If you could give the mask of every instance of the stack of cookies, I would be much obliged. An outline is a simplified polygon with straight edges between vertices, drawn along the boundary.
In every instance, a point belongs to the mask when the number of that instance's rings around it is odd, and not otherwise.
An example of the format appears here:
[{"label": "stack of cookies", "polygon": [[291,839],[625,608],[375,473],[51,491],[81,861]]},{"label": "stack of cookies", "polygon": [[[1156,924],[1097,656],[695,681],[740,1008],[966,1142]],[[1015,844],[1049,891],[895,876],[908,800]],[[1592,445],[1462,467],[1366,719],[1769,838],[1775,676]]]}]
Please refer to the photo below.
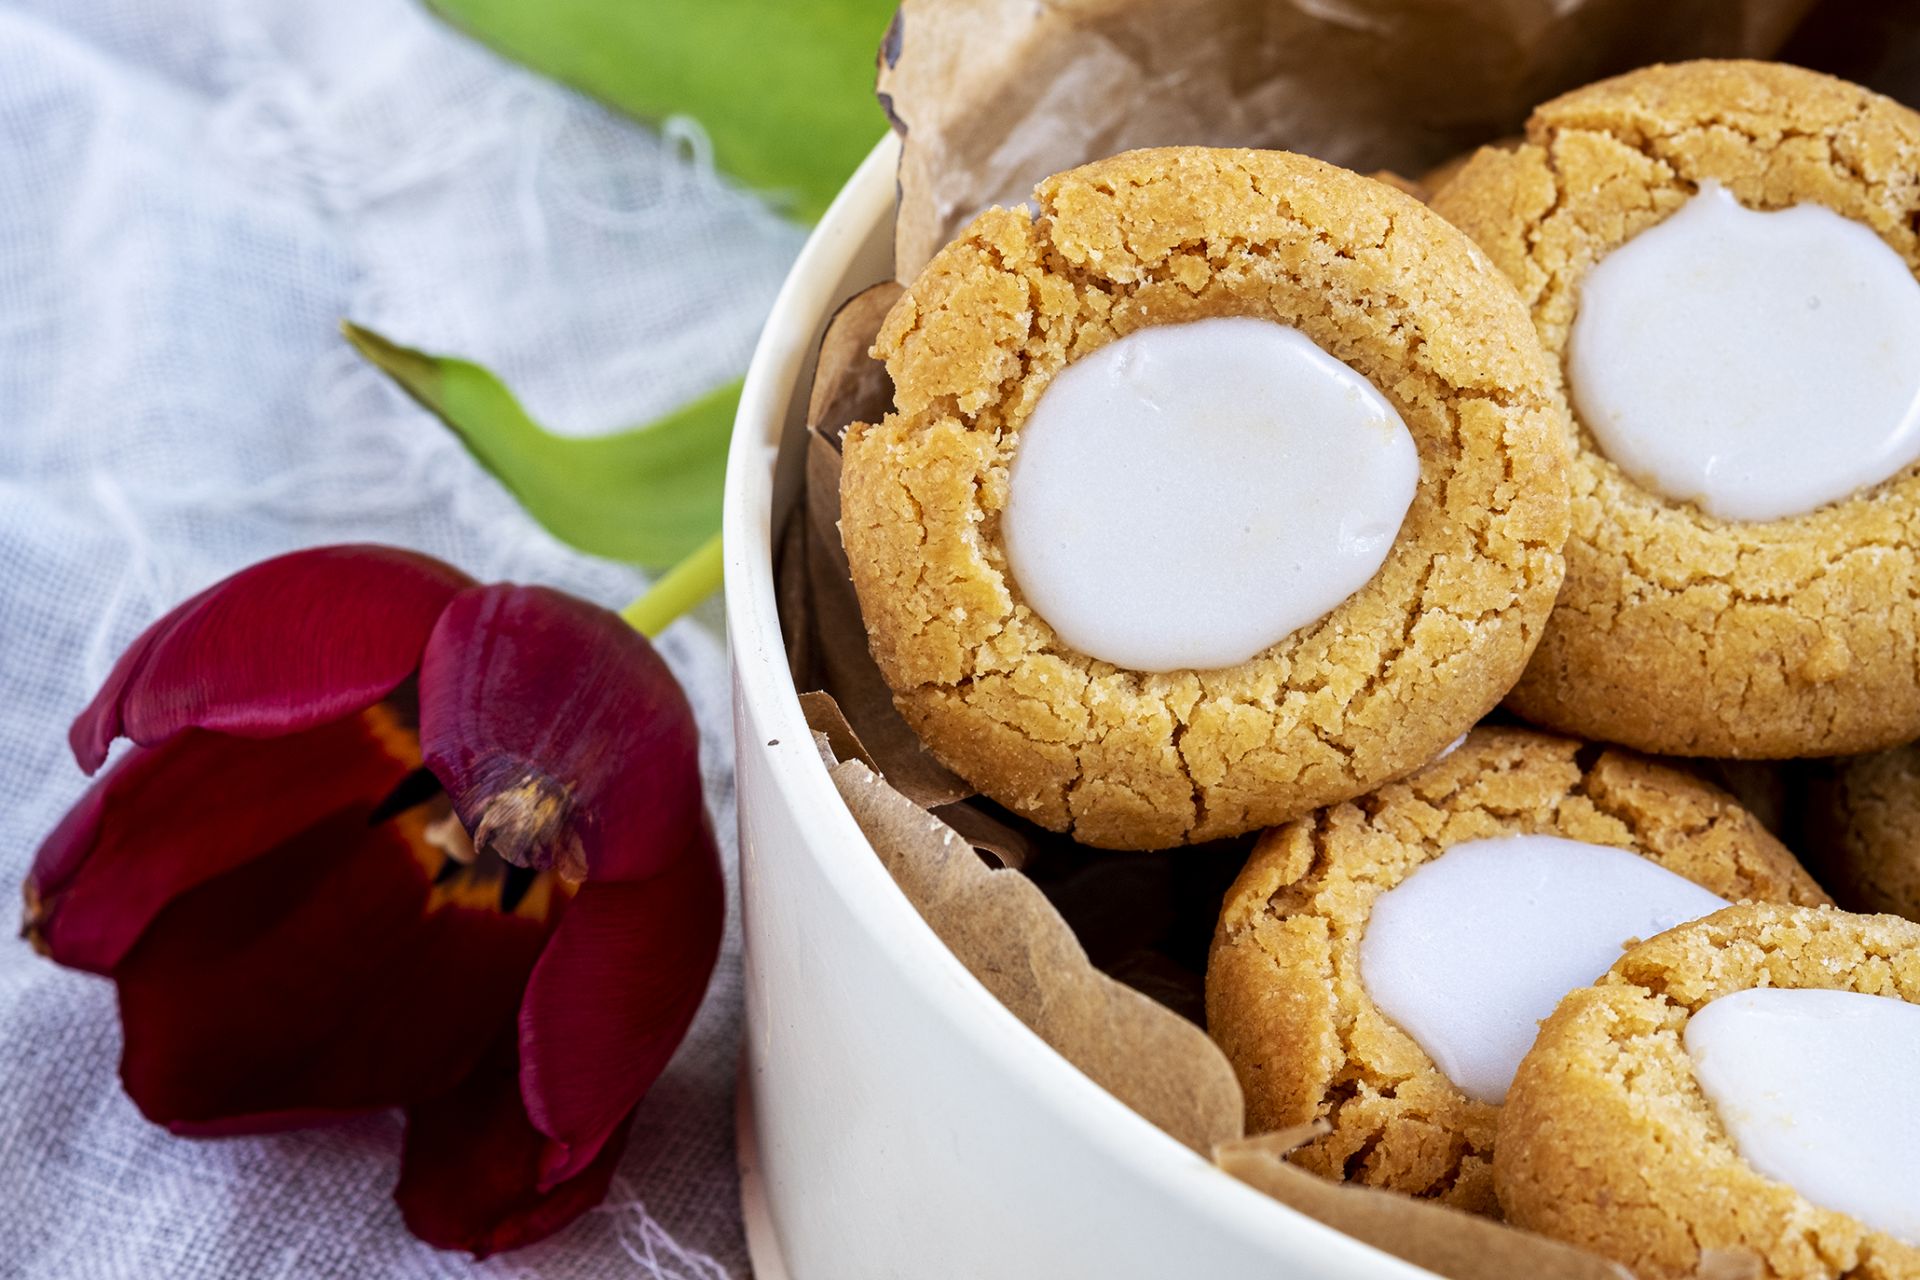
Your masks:
[{"label": "stack of cookies", "polygon": [[[1175,148],[1127,153],[1049,179],[1029,207],[984,212],[906,290],[879,335],[895,411],[845,434],[840,526],[874,657],[901,713],[938,759],[1011,812],[1098,849],[1154,849],[1262,832],[1221,910],[1207,975],[1207,1027],[1240,1074],[1253,1131],[1318,1126],[1294,1160],[1319,1174],[1445,1202],[1587,1247],[1649,1276],[1688,1276],[1721,1250],[1745,1253],[1765,1277],[1920,1276],[1920,1106],[1903,1070],[1920,1046],[1920,751],[1920,388],[1920,115],[1853,85],[1781,64],[1706,62],[1642,69],[1540,106],[1522,138],[1454,164],[1428,204],[1386,184],[1291,153]],[[1787,843],[1707,777],[1699,758],[1776,761],[1842,757],[1793,805]]]}]

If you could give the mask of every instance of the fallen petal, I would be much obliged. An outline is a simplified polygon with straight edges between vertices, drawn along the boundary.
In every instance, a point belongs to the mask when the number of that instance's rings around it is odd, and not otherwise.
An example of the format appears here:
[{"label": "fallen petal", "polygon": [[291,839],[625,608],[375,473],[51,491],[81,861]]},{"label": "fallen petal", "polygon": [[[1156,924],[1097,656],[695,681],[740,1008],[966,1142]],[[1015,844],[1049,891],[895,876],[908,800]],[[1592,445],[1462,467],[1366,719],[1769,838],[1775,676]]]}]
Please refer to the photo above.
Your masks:
[{"label": "fallen petal", "polygon": [[552,1234],[604,1199],[631,1127],[631,1112],[615,1126],[592,1161],[570,1180],[542,1187],[539,1166],[547,1139],[529,1123],[522,1107],[512,1038],[502,1038],[462,1086],[444,1097],[409,1108],[400,1179],[394,1194],[410,1232],[438,1248],[467,1250],[479,1258],[528,1244]]},{"label": "fallen petal", "polygon": [[70,731],[70,744],[82,768],[91,774],[104,762],[113,739],[123,735],[152,746],[191,726],[247,737],[269,737],[304,730],[375,704],[410,677],[442,607],[472,579],[435,559],[396,548],[351,544],[296,552],[255,564],[205,590],[158,620],[131,645]]},{"label": "fallen petal", "polygon": [[295,836],[326,815],[358,801],[372,806],[417,765],[412,742],[393,732],[391,718],[377,710],[298,733],[257,743],[194,730],[179,735],[157,748],[135,748],[93,785],[42,844],[26,882],[26,933],[60,964],[99,973],[110,972],[158,912],[178,894],[227,872]]},{"label": "fallen petal", "polygon": [[121,1074],[128,1093],[148,1118],[185,1134],[221,1134],[283,1128],[323,1115],[409,1104],[455,1087],[513,1020],[521,992],[550,929],[547,918],[459,906],[432,890],[430,869],[440,863],[417,813],[371,827],[363,804],[332,814],[269,853],[180,897],[160,913],[116,970],[125,1040]]},{"label": "fallen petal", "polygon": [[572,880],[612,881],[649,878],[702,839],[706,824],[698,769],[697,732],[684,693],[650,644],[612,612],[545,588],[497,585],[468,590],[449,603],[429,639],[420,665],[421,739],[425,762],[442,781],[477,844],[516,864],[556,869]]},{"label": "fallen petal", "polygon": [[590,879],[579,891],[534,971],[520,1011],[519,1040],[523,1090],[528,1116],[553,1141],[541,1164],[541,1186],[551,1186],[577,1175],[591,1164],[665,1068],[701,1003],[718,951],[725,912],[724,884],[711,835],[650,881],[608,883]]}]

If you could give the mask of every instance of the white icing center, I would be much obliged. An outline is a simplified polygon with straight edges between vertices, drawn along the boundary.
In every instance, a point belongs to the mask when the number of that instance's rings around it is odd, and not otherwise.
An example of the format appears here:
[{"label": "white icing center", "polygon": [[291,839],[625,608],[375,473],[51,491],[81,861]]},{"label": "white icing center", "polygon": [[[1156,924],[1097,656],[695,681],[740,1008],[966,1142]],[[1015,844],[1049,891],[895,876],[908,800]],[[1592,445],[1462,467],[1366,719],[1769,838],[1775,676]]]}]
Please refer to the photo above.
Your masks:
[{"label": "white icing center", "polygon": [[1713,1001],[1689,1018],[1683,1038],[1699,1083],[1742,1156],[1761,1175],[1793,1187],[1814,1204],[1840,1212],[1910,1244],[1920,1243],[1920,1094],[1914,1084],[1915,1063],[1920,1063],[1920,1007],[1899,999],[1845,991],[1759,988],[1737,992]]},{"label": "white icing center", "polygon": [[1021,431],[1000,533],[1013,575],[1027,602],[1073,649],[1142,672],[1221,668],[1246,661],[1298,629],[1323,617],[1368,582],[1384,562],[1415,494],[1420,468],[1415,444],[1396,410],[1367,380],[1291,327],[1260,319],[1223,317],[1139,330],[1069,364],[1052,380]]},{"label": "white icing center", "polygon": [[1681,210],[1604,257],[1585,277],[1570,338],[1568,368],[1574,405],[1606,456],[1646,487],[1727,520],[1765,521],[1803,514],[1888,478],[1920,458],[1920,285],[1899,255],[1867,227],[1821,206],[1804,204],[1771,213],[1746,209],[1720,185],[1708,181]]},{"label": "white icing center", "polygon": [[1517,1065],[1537,1037],[1538,1025],[1571,990],[1590,985],[1612,965],[1626,945],[1727,906],[1725,900],[1627,850],[1548,836],[1516,835],[1467,841],[1453,846],[1375,899],[1359,950],[1362,980],[1376,1007],[1416,1041],[1448,1079],[1474,1100],[1502,1103]]}]

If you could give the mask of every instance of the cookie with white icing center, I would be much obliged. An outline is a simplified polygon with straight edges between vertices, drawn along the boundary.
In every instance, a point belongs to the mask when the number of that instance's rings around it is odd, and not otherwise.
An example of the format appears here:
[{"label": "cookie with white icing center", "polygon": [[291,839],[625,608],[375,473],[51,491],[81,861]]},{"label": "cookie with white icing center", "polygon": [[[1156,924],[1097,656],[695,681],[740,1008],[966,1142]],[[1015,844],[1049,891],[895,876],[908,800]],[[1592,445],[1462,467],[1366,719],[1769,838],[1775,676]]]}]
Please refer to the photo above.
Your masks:
[{"label": "cookie with white icing center", "polygon": [[1434,196],[1434,208],[1472,235],[1520,291],[1569,394],[1575,425],[1567,580],[1544,639],[1508,704],[1526,718],[1558,730],[1669,754],[1780,759],[1879,749],[1920,735],[1920,564],[1910,552],[1920,532],[1920,281],[1920,114],[1858,86],[1783,64],[1706,61],[1646,68],[1574,91],[1535,110],[1522,143],[1479,151]]},{"label": "cookie with white icing center", "polygon": [[1406,779],[1266,833],[1225,899],[1206,973],[1208,1030],[1236,1068],[1247,1100],[1249,1130],[1259,1132],[1324,1121],[1329,1130],[1294,1153],[1294,1161],[1318,1173],[1492,1213],[1496,1123],[1514,1069],[1562,996],[1603,974],[1627,944],[1743,899],[1820,904],[1825,896],[1786,849],[1728,795],[1680,769],[1625,752],[1514,728],[1476,729],[1461,748]]},{"label": "cookie with white icing center", "polygon": [[893,309],[876,343],[895,384],[895,412],[845,435],[840,526],[874,657],[905,717],[941,761],[1009,809],[1094,846],[1143,849],[1209,840],[1258,828],[1361,793],[1430,759],[1499,700],[1525,665],[1558,589],[1566,524],[1566,416],[1551,367],[1510,287],[1464,236],[1402,193],[1347,171],[1288,153],[1177,148],[1126,153],[1043,182],[1031,208],[987,211],[933,260]]},{"label": "cookie with white icing center", "polygon": [[1509,1222],[1615,1258],[1645,1280],[1694,1276],[1709,1252],[1749,1255],[1765,1280],[1909,1280],[1920,1275],[1920,1113],[1911,1084],[1913,1056],[1920,1051],[1920,925],[1897,917],[1852,915],[1832,909],[1747,904],[1670,931],[1627,952],[1597,985],[1569,994],[1545,1025],[1514,1079],[1499,1125],[1494,1181]]}]

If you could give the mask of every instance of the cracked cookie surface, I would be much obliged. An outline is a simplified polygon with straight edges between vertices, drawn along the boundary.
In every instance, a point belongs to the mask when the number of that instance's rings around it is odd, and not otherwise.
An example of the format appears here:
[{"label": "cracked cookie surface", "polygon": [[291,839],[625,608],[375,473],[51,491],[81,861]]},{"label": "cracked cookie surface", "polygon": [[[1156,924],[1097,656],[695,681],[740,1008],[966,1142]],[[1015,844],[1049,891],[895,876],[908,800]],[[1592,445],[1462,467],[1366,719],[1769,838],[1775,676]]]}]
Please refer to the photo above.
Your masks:
[{"label": "cracked cookie surface", "polygon": [[[1545,636],[1508,704],[1530,721],[1669,754],[1770,758],[1861,752],[1920,737],[1920,567],[1910,549],[1920,537],[1920,465],[1807,515],[1760,523],[1733,523],[1663,498],[1625,476],[1576,422],[1566,583]],[[1722,183],[1749,209],[1770,210],[1814,202],[1863,224],[1920,271],[1920,114],[1847,82],[1782,64],[1698,62],[1647,68],[1574,91],[1535,110],[1521,144],[1477,152],[1434,197],[1433,208],[1472,236],[1515,284],[1561,370],[1583,277],[1606,254],[1678,210],[1707,179]]]},{"label": "cracked cookie surface", "polygon": [[1330,1129],[1295,1152],[1295,1162],[1323,1176],[1398,1190],[1482,1213],[1495,1212],[1492,1167],[1499,1107],[1467,1097],[1414,1041],[1375,1006],[1361,978],[1359,948],[1375,899],[1456,844],[1497,835],[1548,835],[1626,849],[1725,898],[1820,903],[1827,899],[1789,852],[1729,796],[1686,772],[1633,754],[1516,728],[1482,727],[1451,754],[1399,783],[1267,832],[1226,897],[1210,955],[1206,980],[1208,1030],[1236,1068],[1247,1100],[1249,1133],[1325,1121]]},{"label": "cracked cookie surface", "polygon": [[1669,931],[1629,951],[1596,986],[1571,993],[1548,1020],[1516,1076],[1500,1119],[1495,1178],[1501,1203],[1512,1223],[1592,1250],[1625,1264],[1644,1280],[1693,1276],[1708,1249],[1752,1254],[1766,1280],[1913,1280],[1920,1275],[1920,1250],[1866,1227],[1852,1216],[1817,1207],[1783,1183],[1764,1177],[1742,1158],[1698,1084],[1682,1037],[1689,1018],[1717,997],[1756,987],[1833,989],[1920,1001],[1920,925],[1891,916],[1856,916],[1835,910],[1752,904],[1730,908]]},{"label": "cracked cookie surface", "polygon": [[[1410,197],[1347,171],[1286,153],[1175,148],[1129,153],[1051,178],[1036,190],[1035,211],[990,209],[936,257],[892,310],[875,346],[895,382],[895,411],[878,424],[854,424],[845,436],[840,525],[874,656],[902,713],[939,759],[1006,807],[1093,846],[1157,848],[1246,832],[1362,792],[1427,760],[1498,701],[1524,667],[1560,585],[1568,422],[1551,366],[1512,291],[1472,243]],[[1233,314],[1288,323],[1371,381],[1399,411],[1421,456],[1419,488],[1386,563],[1368,584],[1325,616],[1235,668],[1150,674],[1120,668],[1069,649],[1022,599],[997,538],[1021,426],[1053,376],[1072,360],[1143,327]]]}]

